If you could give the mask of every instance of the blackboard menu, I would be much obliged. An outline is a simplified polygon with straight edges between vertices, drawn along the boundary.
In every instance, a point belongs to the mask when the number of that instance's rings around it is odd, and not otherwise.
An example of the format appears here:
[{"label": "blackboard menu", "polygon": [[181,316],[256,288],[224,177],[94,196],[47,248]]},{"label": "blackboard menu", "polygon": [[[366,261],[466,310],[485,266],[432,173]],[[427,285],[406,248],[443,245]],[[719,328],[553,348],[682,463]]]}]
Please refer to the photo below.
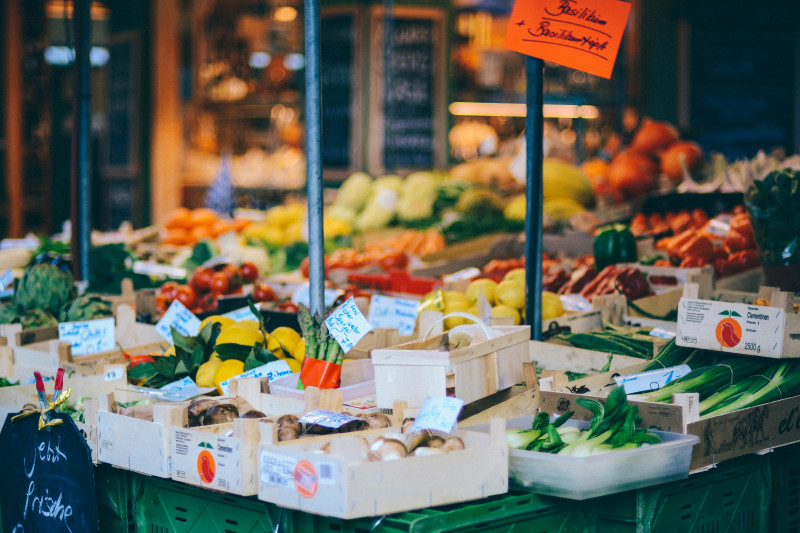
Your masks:
[{"label": "blackboard menu", "polygon": [[435,166],[435,108],[434,103],[436,86],[435,79],[436,53],[441,43],[437,22],[431,19],[394,17],[391,24],[390,48],[386,62],[384,112],[384,165],[387,170],[418,168],[431,168]]},{"label": "blackboard menu", "polygon": [[356,83],[356,74],[353,62],[355,49],[355,22],[353,13],[322,16],[320,24],[320,76],[322,99],[322,158],[324,168],[349,169],[353,167],[351,143],[354,124],[351,109],[353,94]]},{"label": "blackboard menu", "polygon": [[[791,18],[782,20],[780,14],[786,12],[783,8],[755,9],[751,3],[699,3],[694,4],[691,16],[690,63],[690,107],[691,137],[707,150],[723,153],[730,159],[752,157],[761,149],[768,151],[778,146],[790,151],[793,123],[794,31],[789,23]],[[789,7],[788,0],[778,0],[779,4]]]},{"label": "blackboard menu", "polygon": [[0,498],[3,531],[11,533],[45,532],[52,533],[86,533],[99,531],[90,449],[70,416],[62,413],[51,415],[63,420],[62,424],[51,427],[49,431],[38,429],[39,415],[31,415],[13,422],[9,413],[0,433],[0,455],[3,459],[3,480],[0,484]]}]

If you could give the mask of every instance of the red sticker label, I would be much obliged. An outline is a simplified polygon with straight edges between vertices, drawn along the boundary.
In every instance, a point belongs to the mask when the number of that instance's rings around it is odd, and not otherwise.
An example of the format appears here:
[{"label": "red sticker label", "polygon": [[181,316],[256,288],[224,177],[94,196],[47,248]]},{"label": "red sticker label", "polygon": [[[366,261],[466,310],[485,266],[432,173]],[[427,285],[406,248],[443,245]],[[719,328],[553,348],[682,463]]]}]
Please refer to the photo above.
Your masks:
[{"label": "red sticker label", "polygon": [[717,325],[715,333],[718,341],[721,345],[728,348],[732,348],[739,344],[742,337],[742,329],[740,324],[734,318],[724,318]]},{"label": "red sticker label", "polygon": [[198,472],[203,483],[210,484],[215,477],[216,467],[213,455],[207,450],[203,450],[198,454],[197,465]]},{"label": "red sticker label", "polygon": [[293,477],[297,492],[304,498],[311,498],[316,494],[318,487],[318,477],[313,464],[307,460],[303,460],[298,462],[295,468]]}]

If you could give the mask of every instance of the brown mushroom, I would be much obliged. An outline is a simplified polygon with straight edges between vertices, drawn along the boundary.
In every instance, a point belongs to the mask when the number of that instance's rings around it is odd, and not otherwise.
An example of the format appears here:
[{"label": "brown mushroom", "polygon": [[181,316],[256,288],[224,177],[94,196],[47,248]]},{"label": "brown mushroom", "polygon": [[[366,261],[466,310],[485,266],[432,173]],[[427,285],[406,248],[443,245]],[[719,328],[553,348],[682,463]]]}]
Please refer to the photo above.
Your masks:
[{"label": "brown mushroom", "polygon": [[456,450],[461,450],[465,449],[465,445],[463,441],[460,437],[451,437],[446,440],[443,445],[442,448],[443,451],[448,452]]},{"label": "brown mushroom", "polygon": [[233,404],[218,404],[208,408],[200,418],[201,424],[204,426],[232,422],[239,415],[238,410]]},{"label": "brown mushroom", "polygon": [[299,436],[299,432],[295,426],[287,426],[283,427],[279,427],[278,432],[278,441],[296,440]]},{"label": "brown mushroom", "polygon": [[267,418],[266,414],[258,410],[252,409],[240,415],[239,418],[257,418],[255,419]]}]

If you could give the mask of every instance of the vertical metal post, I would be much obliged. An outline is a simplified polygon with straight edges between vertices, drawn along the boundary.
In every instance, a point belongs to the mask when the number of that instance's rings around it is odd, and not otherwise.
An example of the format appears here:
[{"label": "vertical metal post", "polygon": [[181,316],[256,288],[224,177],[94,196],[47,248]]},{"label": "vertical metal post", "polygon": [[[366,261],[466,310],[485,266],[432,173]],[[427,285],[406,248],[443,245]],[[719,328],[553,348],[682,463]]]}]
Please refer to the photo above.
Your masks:
[{"label": "vertical metal post", "polygon": [[90,128],[90,45],[91,41],[90,12],[91,0],[76,0],[73,5],[73,25],[75,29],[75,49],[71,157],[71,245],[73,272],[76,280],[89,280],[90,224]]},{"label": "vertical metal post", "polygon": [[322,142],[321,121],[320,43],[319,37],[320,19],[319,0],[304,0],[305,43],[306,131],[306,148],[308,204],[310,306],[311,315],[325,316],[324,294],[324,256],[322,166],[321,146]]},{"label": "vertical metal post", "polygon": [[541,59],[528,57],[526,61],[526,105],[527,109],[526,120],[526,202],[527,206],[526,223],[526,318],[531,327],[531,339],[541,340],[542,315],[541,310],[542,277],[542,214],[543,192],[542,174],[543,152],[543,87],[544,65]]}]

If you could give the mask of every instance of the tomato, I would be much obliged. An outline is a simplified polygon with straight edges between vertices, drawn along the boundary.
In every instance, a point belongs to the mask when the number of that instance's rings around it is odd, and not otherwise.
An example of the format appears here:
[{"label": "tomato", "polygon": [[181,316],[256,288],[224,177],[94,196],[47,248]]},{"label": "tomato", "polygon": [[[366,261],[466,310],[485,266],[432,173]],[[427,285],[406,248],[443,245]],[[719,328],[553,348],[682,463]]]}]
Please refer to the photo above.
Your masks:
[{"label": "tomato", "polygon": [[292,302],[288,300],[281,302],[276,305],[276,309],[289,312],[298,312],[299,310],[298,306]]},{"label": "tomato", "polygon": [[189,281],[189,284],[198,294],[208,292],[210,280],[214,273],[213,269],[206,267],[198,267],[192,275]]},{"label": "tomato", "polygon": [[210,290],[213,294],[220,295],[225,294],[229,291],[230,287],[230,282],[229,278],[224,271],[219,271],[221,272],[216,272],[212,275],[209,286]]},{"label": "tomato", "polygon": [[202,297],[197,300],[197,306],[201,312],[207,312],[216,309],[218,305],[217,303],[218,295],[212,292],[209,292]]},{"label": "tomato", "polygon": [[404,269],[408,264],[408,257],[404,252],[396,251],[383,253],[377,260],[377,264],[383,271],[387,272],[391,270]]},{"label": "tomato", "polygon": [[272,301],[276,299],[276,294],[272,287],[266,283],[256,283],[253,288],[253,299],[257,302]]},{"label": "tomato", "polygon": [[230,264],[224,266],[220,272],[224,273],[228,279],[229,289],[227,290],[235,290],[239,288],[242,284],[242,275],[240,270],[238,266]]},{"label": "tomato", "polygon": [[708,237],[695,235],[682,245],[676,255],[683,260],[687,258],[698,258],[703,260],[705,265],[714,261],[713,245]]},{"label": "tomato", "polygon": [[180,286],[177,282],[172,281],[168,281],[161,286],[158,292],[166,301],[170,302],[174,300],[177,295],[177,291]]},{"label": "tomato", "polygon": [[258,278],[259,274],[258,269],[256,265],[250,262],[243,262],[240,268],[241,275],[245,283],[253,283]]},{"label": "tomato", "polygon": [[181,302],[184,306],[188,308],[192,308],[196,301],[196,294],[193,288],[187,285],[183,285],[178,287],[176,295],[176,299]]}]

